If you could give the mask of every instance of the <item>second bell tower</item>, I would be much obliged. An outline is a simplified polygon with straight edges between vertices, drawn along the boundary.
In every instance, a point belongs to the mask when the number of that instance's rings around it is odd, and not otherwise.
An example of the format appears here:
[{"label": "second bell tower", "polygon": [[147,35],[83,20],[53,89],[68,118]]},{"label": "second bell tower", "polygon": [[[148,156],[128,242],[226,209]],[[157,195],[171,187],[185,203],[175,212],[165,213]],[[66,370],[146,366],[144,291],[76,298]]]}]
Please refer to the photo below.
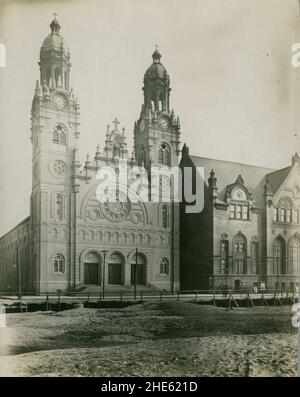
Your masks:
[{"label": "second bell tower", "polygon": [[143,89],[144,95],[144,99],[139,120],[135,123],[134,134],[134,144],[136,161],[138,165],[144,165],[147,170],[150,171],[151,166],[155,166],[164,165],[169,167],[178,165],[180,128],[180,124],[179,117],[175,117],[174,111],[170,109],[170,78],[165,68],[161,62],[161,55],[157,48],[152,55],[153,62],[147,70],[144,76],[144,84]]}]

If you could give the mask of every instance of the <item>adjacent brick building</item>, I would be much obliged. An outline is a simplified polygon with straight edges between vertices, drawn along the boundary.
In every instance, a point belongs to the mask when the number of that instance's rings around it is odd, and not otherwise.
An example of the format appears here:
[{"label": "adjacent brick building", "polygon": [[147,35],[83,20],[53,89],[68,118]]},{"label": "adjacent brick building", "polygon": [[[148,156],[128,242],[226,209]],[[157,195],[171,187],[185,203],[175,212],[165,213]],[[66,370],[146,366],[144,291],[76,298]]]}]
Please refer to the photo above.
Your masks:
[{"label": "adjacent brick building", "polygon": [[197,214],[186,214],[183,205],[181,209],[180,246],[181,257],[180,277],[182,289],[225,289],[246,290],[272,288],[286,290],[294,290],[299,284],[300,248],[299,218],[300,202],[300,159],[297,153],[293,156],[291,165],[281,170],[275,170],[249,165],[211,159],[190,155],[188,147],[184,144],[180,167],[192,167],[195,173],[197,167],[204,167],[204,210]]}]

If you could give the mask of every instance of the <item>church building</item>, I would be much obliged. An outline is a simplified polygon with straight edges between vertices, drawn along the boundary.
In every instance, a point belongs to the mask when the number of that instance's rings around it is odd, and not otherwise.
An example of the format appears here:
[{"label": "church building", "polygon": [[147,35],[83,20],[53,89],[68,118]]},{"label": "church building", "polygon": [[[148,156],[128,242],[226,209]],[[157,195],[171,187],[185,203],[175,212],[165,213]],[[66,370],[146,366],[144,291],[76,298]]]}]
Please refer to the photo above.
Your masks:
[{"label": "church building", "polygon": [[[144,98],[139,116],[133,127],[133,154],[128,154],[126,133],[117,118],[106,128],[105,141],[102,146],[96,146],[94,157],[87,156],[83,165],[79,158],[80,139],[89,139],[88,132],[80,131],[80,106],[71,86],[70,51],[60,32],[60,24],[55,17],[50,26],[51,31],[42,44],[39,61],[40,75],[36,85],[31,109],[32,185],[30,215],[0,239],[0,291],[37,293],[89,291],[131,291],[136,288],[144,291],[213,290],[263,290],[267,289],[296,290],[299,284],[300,250],[299,212],[300,208],[300,159],[297,154],[293,156],[291,166],[277,170],[200,157],[191,154],[187,145],[180,147],[180,121],[170,106],[170,77],[161,62],[161,53],[156,49],[153,54],[151,64],[144,74],[143,87]],[[152,172],[154,168],[161,170],[170,169],[179,165],[183,169],[188,166],[196,173],[198,167],[204,167],[204,210],[195,214],[186,213],[184,205],[173,198],[169,200],[131,200],[125,187],[119,189],[114,200],[98,200],[99,172],[109,166],[118,173],[124,163],[129,171],[139,167],[145,169],[148,181],[153,186]],[[170,185],[172,181],[160,177],[159,186]]]},{"label": "church building", "polygon": [[96,177],[98,170],[109,165],[117,168],[120,161],[126,161],[128,167],[142,166],[150,173],[152,167],[171,167],[178,164],[180,152],[179,148],[180,122],[170,109],[170,81],[168,73],[160,61],[162,57],[157,49],[153,54],[153,61],[144,76],[144,100],[139,117],[134,126],[134,154],[128,157],[125,129],[120,129],[118,120],[107,126],[106,137],[103,147],[96,146],[94,158],[87,157],[83,166],[79,161],[80,121],[79,104],[70,85],[71,64],[69,48],[61,35],[59,23],[56,18],[50,24],[51,32],[44,40],[40,52],[40,77],[36,84],[31,113],[32,171],[31,213],[29,217],[0,239],[0,291],[18,291],[21,285],[22,290],[39,293],[47,292],[87,290],[96,291],[105,286],[105,290],[132,290],[136,284],[140,290],[161,290],[174,291],[179,288],[179,205],[171,202],[131,202],[127,198],[113,202],[98,202],[96,193],[99,182]]}]

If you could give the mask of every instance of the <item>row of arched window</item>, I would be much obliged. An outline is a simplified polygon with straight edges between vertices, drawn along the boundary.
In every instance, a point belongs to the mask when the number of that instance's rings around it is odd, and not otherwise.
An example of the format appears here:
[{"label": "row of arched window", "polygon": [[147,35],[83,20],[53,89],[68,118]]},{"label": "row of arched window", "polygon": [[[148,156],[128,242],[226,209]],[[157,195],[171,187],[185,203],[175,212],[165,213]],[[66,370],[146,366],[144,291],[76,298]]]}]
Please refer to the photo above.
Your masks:
[{"label": "row of arched window", "polygon": [[[112,253],[108,259],[107,265],[108,269],[109,284],[122,284],[124,260],[122,256],[118,253]],[[87,255],[84,263],[85,269],[84,268],[85,285],[90,283],[95,284],[99,283],[99,277],[101,273],[99,268],[101,259],[97,254]],[[133,257],[133,262],[131,266],[132,283],[135,283],[135,278],[137,278],[137,284],[146,284],[146,261],[144,255],[139,254]],[[62,274],[65,273],[65,257],[59,253],[52,258],[53,266],[53,272]],[[162,257],[159,262],[160,275],[169,275],[169,259]],[[96,271],[92,272],[91,270],[93,266]]]},{"label": "row of arched window", "polygon": [[[295,237],[292,238],[286,243],[282,237],[278,237],[274,240],[273,247],[273,274],[279,274],[283,275],[288,274],[299,274],[300,270],[300,240]],[[242,235],[238,235],[233,239],[232,254],[232,274],[247,274],[248,270],[247,255],[247,239]],[[228,240],[222,240],[221,243],[220,266],[220,274],[229,274],[229,244]],[[258,243],[257,241],[251,241],[251,274],[259,274],[259,266]]]},{"label": "row of arched window", "polygon": [[295,223],[299,224],[299,210],[294,210],[290,208],[279,208],[275,207],[274,209],[273,207],[273,221],[275,222],[288,223]]},{"label": "row of arched window", "polygon": [[300,239],[293,237],[286,243],[284,239],[279,236],[274,240],[273,249],[273,274],[299,274],[300,266]]},{"label": "row of arched window", "polygon": [[[170,146],[166,143],[164,142],[159,145],[158,154],[158,163],[163,165],[170,166],[171,166],[171,153]],[[145,161],[146,160],[145,155],[145,150],[144,146],[141,146],[140,151],[140,161],[142,165]]]},{"label": "row of arched window", "polygon": [[[247,274],[247,242],[246,238],[241,234],[239,234],[233,238],[232,244],[232,274]],[[220,259],[221,257],[220,266],[221,264],[220,273],[223,274],[229,274],[229,240],[221,240],[221,252]],[[258,245],[257,241],[253,241],[251,244],[252,271],[250,272],[256,274],[258,271]]]}]

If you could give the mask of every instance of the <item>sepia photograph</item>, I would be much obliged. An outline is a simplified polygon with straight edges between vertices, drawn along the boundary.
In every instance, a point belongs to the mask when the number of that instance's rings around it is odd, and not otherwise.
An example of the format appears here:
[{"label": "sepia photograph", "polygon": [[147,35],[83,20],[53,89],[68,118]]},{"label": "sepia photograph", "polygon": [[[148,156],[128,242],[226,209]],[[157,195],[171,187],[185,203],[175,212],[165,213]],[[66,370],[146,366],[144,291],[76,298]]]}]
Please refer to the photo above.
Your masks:
[{"label": "sepia photograph", "polygon": [[[0,377],[59,377],[102,378],[97,389],[104,392],[172,391],[199,392],[202,378],[298,377],[300,236],[300,1],[294,0],[0,0]],[[134,378],[145,381],[140,387]]]}]

